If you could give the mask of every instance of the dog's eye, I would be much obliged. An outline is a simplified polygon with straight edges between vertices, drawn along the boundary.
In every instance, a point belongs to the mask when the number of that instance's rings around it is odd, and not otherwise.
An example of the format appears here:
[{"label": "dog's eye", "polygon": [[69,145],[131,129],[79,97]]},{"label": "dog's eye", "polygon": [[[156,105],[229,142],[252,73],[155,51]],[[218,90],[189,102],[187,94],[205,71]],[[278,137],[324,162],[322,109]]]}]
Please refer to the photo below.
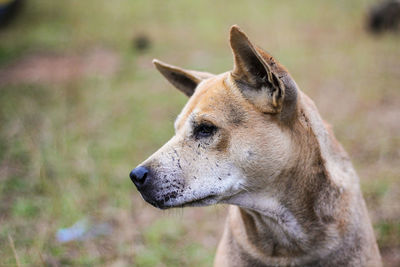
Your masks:
[{"label": "dog's eye", "polygon": [[198,138],[204,138],[212,136],[216,131],[217,129],[217,127],[211,124],[204,124],[204,123],[195,127],[193,132],[195,137]]}]

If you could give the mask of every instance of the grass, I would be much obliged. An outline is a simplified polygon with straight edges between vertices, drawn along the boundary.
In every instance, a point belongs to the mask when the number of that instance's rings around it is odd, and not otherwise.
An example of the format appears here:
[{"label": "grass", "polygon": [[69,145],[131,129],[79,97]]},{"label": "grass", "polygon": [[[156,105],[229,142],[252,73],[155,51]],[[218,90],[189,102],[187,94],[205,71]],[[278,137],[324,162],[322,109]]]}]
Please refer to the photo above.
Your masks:
[{"label": "grass", "polygon": [[[351,156],[360,176],[364,193],[387,266],[395,266],[400,262],[385,256],[387,250],[400,254],[400,180],[400,127],[398,123],[400,92],[399,37],[391,35],[371,36],[365,32],[363,25],[366,10],[373,1],[301,1],[288,4],[281,1],[207,1],[100,1],[96,0],[70,1],[27,0],[23,10],[10,27],[0,30],[0,266],[16,266],[16,258],[9,241],[11,235],[20,265],[133,266],[210,266],[222,231],[226,210],[223,206],[162,212],[150,207],[141,199],[128,178],[129,171],[153,152],[173,135],[173,121],[187,99],[166,83],[150,64],[153,57],[184,67],[219,73],[231,69],[232,59],[227,40],[230,25],[239,24],[255,42],[275,55],[290,71],[301,88],[315,100],[323,117],[333,125],[337,136]],[[107,223],[112,226],[112,234],[91,239],[61,244],[54,238],[58,229],[70,226],[84,217],[95,223]],[[132,41],[138,35],[146,35],[151,43],[147,51],[135,50]],[[57,71],[71,73],[59,78]]]}]

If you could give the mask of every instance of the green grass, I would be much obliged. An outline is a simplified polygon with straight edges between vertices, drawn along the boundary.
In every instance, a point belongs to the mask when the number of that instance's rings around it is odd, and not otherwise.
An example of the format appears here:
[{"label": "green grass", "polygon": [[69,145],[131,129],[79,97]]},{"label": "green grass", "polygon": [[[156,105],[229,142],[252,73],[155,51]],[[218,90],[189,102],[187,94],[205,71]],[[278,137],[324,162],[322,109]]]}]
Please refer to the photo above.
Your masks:
[{"label": "green grass", "polygon": [[[301,88],[315,100],[324,118],[333,124],[338,138],[349,152],[360,175],[380,247],[399,249],[400,192],[400,127],[398,123],[400,92],[399,37],[388,35],[373,37],[364,31],[364,14],[372,1],[299,1],[287,3],[280,1],[174,1],[101,1],[97,0],[75,1],[30,0],[11,26],[0,31],[0,72],[19,66],[34,54],[37,66],[44,69],[44,78],[34,81],[21,77],[0,84],[0,265],[15,265],[15,259],[8,240],[8,234],[12,237],[21,263],[34,266],[39,265],[112,266],[210,266],[222,231],[225,214],[224,206],[167,212],[161,212],[144,203],[129,180],[128,172],[172,137],[174,120],[187,99],[166,83],[150,64],[154,57],[180,66],[218,73],[229,70],[233,64],[228,43],[228,29],[233,24],[239,24],[255,42],[275,55],[290,71]],[[113,228],[112,234],[80,242],[58,243],[54,237],[58,229],[71,226],[83,217],[99,223],[108,222]],[[118,66],[106,74],[83,69],[96,49],[109,52]],[[45,75],[52,71],[41,58],[60,58],[75,58],[70,65],[62,63],[52,68],[79,73],[57,81]],[[133,49],[133,37],[144,34],[152,41],[150,48],[143,52]]]}]

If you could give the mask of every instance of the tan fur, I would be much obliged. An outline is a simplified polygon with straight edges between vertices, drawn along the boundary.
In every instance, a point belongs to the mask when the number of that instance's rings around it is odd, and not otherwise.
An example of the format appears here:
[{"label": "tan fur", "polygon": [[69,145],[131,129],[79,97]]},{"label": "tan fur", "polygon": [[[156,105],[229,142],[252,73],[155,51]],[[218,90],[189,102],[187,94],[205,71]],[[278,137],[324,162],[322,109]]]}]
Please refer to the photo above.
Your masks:
[{"label": "tan fur", "polygon": [[[231,204],[224,232],[216,254],[215,266],[380,266],[380,256],[363,198],[360,191],[358,178],[346,153],[335,138],[331,129],[320,117],[314,104],[298,87],[285,68],[267,53],[251,44],[247,36],[235,25],[231,30],[231,43],[235,60],[235,70],[218,75],[194,76],[194,71],[188,71],[157,62],[157,68],[180,90],[191,96],[175,123],[176,135],[141,165],[151,170],[146,186],[137,187],[147,201],[160,208],[209,205],[219,203]],[[214,125],[216,130],[206,137],[198,137],[195,132],[202,128],[198,125]]]}]

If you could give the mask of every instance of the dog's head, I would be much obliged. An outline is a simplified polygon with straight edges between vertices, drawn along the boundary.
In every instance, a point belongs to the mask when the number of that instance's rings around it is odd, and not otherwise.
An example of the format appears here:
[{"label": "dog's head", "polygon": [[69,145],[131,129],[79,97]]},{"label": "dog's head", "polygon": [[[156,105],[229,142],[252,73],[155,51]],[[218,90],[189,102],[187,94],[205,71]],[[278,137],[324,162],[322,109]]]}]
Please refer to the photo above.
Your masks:
[{"label": "dog's head", "polygon": [[237,26],[232,26],[230,33],[230,42],[234,57],[234,70],[218,75],[186,70],[154,60],[155,66],[173,85],[189,97],[189,101],[175,121],[175,135],[167,143],[130,173],[130,177],[146,201],[159,208],[208,205],[221,202],[232,203],[231,199],[247,192],[260,190],[273,184],[282,171],[292,162],[291,156],[294,146],[289,125],[296,113],[297,87],[287,71],[267,53],[255,47]]}]

